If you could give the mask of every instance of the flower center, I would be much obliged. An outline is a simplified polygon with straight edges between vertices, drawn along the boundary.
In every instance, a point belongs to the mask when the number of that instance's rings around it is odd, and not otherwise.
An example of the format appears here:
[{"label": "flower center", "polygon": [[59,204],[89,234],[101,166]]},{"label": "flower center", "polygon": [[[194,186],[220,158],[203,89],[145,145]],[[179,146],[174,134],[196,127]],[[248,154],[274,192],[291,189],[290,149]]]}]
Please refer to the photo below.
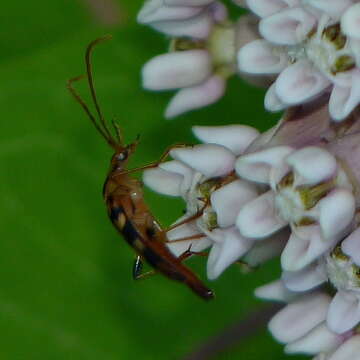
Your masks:
[{"label": "flower center", "polygon": [[341,245],[337,245],[331,253],[327,256],[326,261],[326,265],[328,276],[330,281],[336,289],[340,290],[347,291],[351,290],[360,293],[360,267],[354,264],[350,257],[344,254],[341,249]]},{"label": "flower center", "polygon": [[214,68],[214,72],[226,78],[235,73],[236,69],[236,60],[235,37],[235,29],[233,24],[229,22],[219,24],[215,24],[207,40],[184,37],[171,39],[170,47],[170,51],[185,51],[199,49],[207,50],[211,56]]},{"label": "flower center", "polygon": [[322,26],[310,33],[307,40],[300,45],[288,48],[288,52],[289,58],[291,63],[304,58],[309,60],[321,71],[328,77],[332,77],[338,73],[348,71],[352,69],[357,65],[350,49],[347,45],[347,38],[341,31],[340,24],[338,23],[326,27]]}]

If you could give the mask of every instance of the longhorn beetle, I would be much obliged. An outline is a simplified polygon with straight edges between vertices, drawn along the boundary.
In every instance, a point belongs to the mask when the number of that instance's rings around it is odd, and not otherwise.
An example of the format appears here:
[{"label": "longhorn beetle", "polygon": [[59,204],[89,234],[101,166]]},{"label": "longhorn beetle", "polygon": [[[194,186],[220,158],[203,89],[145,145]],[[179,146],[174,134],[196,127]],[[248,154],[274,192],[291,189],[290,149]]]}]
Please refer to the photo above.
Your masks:
[{"label": "longhorn beetle", "polygon": [[[159,161],[135,169],[127,170],[126,165],[130,157],[135,151],[138,144],[138,139],[128,145],[124,144],[121,131],[116,123],[112,122],[115,135],[112,134],[99,106],[94,86],[92,71],[91,55],[94,48],[97,44],[111,38],[111,36],[106,36],[95,40],[88,45],[85,56],[86,74],[70,79],[66,85],[75,99],[82,107],[97,130],[114,151],[110,164],[110,169],[103,188],[103,195],[109,217],[113,225],[135,251],[138,255],[133,270],[133,275],[135,279],[142,277],[141,271],[143,259],[153,267],[154,271],[158,272],[171,279],[185,284],[195,293],[202,298],[207,300],[213,298],[213,292],[205,286],[191,270],[182,264],[183,260],[196,253],[191,251],[190,248],[177,258],[170,251],[165,244],[169,241],[164,230],[151,213],[144,200],[142,185],[140,181],[130,175],[131,173],[148,168],[155,167],[167,157],[171,148],[162,155]],[[93,115],[88,106],[73,87],[73,83],[85,77],[87,79],[93,103],[98,117]],[[178,239],[174,241],[195,239],[196,235],[189,238]],[[198,213],[185,221],[197,218]],[[179,227],[183,222],[175,225]]]}]

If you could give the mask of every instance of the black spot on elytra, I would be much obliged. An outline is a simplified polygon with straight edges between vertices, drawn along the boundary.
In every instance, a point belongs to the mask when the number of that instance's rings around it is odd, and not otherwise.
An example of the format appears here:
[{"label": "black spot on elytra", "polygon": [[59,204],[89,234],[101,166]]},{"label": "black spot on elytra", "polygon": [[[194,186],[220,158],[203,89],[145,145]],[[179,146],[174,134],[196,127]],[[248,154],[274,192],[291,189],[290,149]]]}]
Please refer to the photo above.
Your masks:
[{"label": "black spot on elytra", "polygon": [[110,218],[112,222],[116,222],[118,219],[121,213],[124,213],[124,211],[122,207],[112,207],[111,210],[110,214]]},{"label": "black spot on elytra", "polygon": [[150,238],[152,238],[155,234],[155,229],[152,227],[147,227],[146,230],[146,235]]},{"label": "black spot on elytra", "polygon": [[134,243],[137,238],[139,238],[139,234],[138,233],[130,221],[127,221],[121,231],[127,242],[131,245]]},{"label": "black spot on elytra", "polygon": [[158,264],[163,261],[162,257],[160,256],[150,248],[146,247],[148,248],[145,248],[142,254],[142,255],[146,260],[148,263],[154,267],[157,267],[157,263]]}]

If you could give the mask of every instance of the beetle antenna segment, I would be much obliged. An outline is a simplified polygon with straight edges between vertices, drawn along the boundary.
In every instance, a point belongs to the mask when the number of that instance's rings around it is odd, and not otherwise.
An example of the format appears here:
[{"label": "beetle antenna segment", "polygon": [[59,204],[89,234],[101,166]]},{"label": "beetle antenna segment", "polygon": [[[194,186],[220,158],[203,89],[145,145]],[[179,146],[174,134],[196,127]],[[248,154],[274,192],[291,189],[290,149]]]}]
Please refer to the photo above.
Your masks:
[{"label": "beetle antenna segment", "polygon": [[117,140],[119,144],[124,144],[122,133],[120,128],[117,122],[113,119],[112,122],[112,124],[115,130]]},{"label": "beetle antenna segment", "polygon": [[81,97],[76,91],[73,86],[73,83],[81,80],[85,78],[87,76],[83,75],[82,75],[72,78],[67,81],[67,87],[68,89],[75,99],[82,107],[92,122],[99,133],[109,142],[108,136],[98,124],[95,117],[94,116],[91,112],[89,108]]},{"label": "beetle antenna segment", "polygon": [[100,43],[107,40],[111,39],[112,37],[110,34],[105,36],[97,39],[91,42],[86,49],[85,60],[87,72],[87,77],[92,98],[103,130],[101,133],[106,135],[105,137],[107,141],[112,147],[116,148],[120,145],[123,145],[120,137],[118,134],[118,130],[116,130],[118,139],[118,141],[115,140],[108,128],[104,117],[102,113],[98,102],[93,79],[91,58],[92,52],[95,46]]}]

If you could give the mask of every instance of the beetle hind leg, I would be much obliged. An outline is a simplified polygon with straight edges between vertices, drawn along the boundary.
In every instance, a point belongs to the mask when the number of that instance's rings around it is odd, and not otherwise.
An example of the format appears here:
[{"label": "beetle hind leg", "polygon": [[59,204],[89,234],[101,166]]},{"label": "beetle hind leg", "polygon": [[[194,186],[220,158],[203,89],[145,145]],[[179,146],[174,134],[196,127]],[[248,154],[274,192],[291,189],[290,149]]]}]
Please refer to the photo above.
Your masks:
[{"label": "beetle hind leg", "polygon": [[151,270],[143,273],[142,271],[143,269],[143,263],[142,258],[141,256],[137,256],[135,259],[133,266],[132,273],[133,278],[134,280],[138,280],[146,278],[156,274],[157,273],[155,270]]}]

